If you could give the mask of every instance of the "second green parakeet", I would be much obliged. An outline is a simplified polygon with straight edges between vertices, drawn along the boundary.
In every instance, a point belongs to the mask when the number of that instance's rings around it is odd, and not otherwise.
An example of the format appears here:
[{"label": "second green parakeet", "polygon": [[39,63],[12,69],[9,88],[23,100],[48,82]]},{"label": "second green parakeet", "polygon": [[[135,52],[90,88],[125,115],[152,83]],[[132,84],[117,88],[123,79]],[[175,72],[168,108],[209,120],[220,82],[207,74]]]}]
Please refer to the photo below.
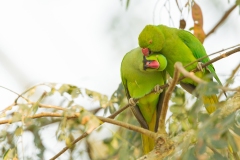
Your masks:
[{"label": "second green parakeet", "polygon": [[[127,99],[136,98],[140,98],[137,104],[133,107],[131,107],[133,113],[143,128],[148,129],[155,132],[158,126],[158,121],[162,105],[163,98],[165,92],[159,93],[152,93],[146,96],[143,96],[150,92],[155,86],[165,84],[166,78],[166,72],[163,70],[167,67],[167,62],[165,57],[161,55],[156,55],[158,56],[153,58],[158,60],[152,60],[151,59],[146,60],[142,53],[141,48],[135,48],[126,54],[123,59],[121,65],[121,77],[126,93]],[[143,152],[147,153],[153,149],[155,144],[154,140],[142,134]],[[144,60],[145,65],[142,64]]]},{"label": "second green parakeet", "polygon": [[[174,71],[174,65],[177,61],[181,62],[184,66],[194,61],[207,55],[205,50],[203,46],[199,40],[195,36],[189,32],[180,29],[172,28],[162,25],[154,26],[156,25],[147,25],[142,31],[138,37],[139,45],[142,49],[142,53],[146,56],[146,59],[150,58],[152,54],[160,54],[166,57],[168,63],[166,69],[172,78]],[[218,77],[212,64],[201,71],[196,72],[195,75],[200,78],[204,79],[208,81],[212,81],[212,77],[206,77],[210,72],[220,85],[222,85]],[[216,103],[218,103],[218,99],[216,95],[210,95],[206,96],[203,96],[202,100],[208,113],[213,113],[216,109]],[[184,78],[179,84],[186,90],[191,93],[193,92],[198,84],[190,78]],[[199,66],[197,62],[185,68],[190,71],[194,69]],[[207,57],[198,62],[204,63],[208,62],[209,58]]]}]

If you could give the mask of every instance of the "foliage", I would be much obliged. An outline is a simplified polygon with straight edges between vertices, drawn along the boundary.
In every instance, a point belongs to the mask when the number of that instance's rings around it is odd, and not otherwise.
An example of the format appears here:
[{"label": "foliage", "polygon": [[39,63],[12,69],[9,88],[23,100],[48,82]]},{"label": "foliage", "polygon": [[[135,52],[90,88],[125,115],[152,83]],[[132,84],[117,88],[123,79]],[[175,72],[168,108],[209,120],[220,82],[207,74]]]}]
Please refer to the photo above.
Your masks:
[{"label": "foliage", "polygon": [[[95,91],[68,84],[45,83],[34,86],[23,93],[10,105],[0,113],[0,122],[1,126],[0,135],[0,158],[4,159],[20,159],[21,156],[25,159],[44,159],[44,155],[48,149],[44,141],[44,136],[42,132],[49,129],[48,134],[52,131],[54,135],[53,139],[67,147],[68,152],[60,153],[68,159],[79,159],[82,155],[91,159],[135,159],[141,156],[142,154],[140,133],[125,128],[119,127],[111,130],[100,120],[98,116],[107,116],[114,113],[125,106],[128,102],[126,98],[123,86],[120,83],[117,89],[110,98],[105,95]],[[240,115],[239,111],[233,111],[228,114],[222,114],[220,106],[218,110],[209,116],[203,109],[201,99],[191,99],[188,94],[176,85],[172,96],[170,108],[171,116],[168,118],[167,123],[169,137],[176,143],[175,151],[164,159],[233,159],[239,156],[240,138]],[[201,8],[196,2],[188,0],[186,4],[181,7],[177,0],[176,3],[181,13],[185,7],[192,11],[192,17],[194,21],[193,28],[194,35],[203,42],[208,35],[214,32],[217,27],[205,35],[203,28],[203,17]],[[196,93],[198,95],[217,94],[219,87],[214,83],[206,83],[198,86]],[[115,120],[139,126],[130,109],[126,109],[115,118]],[[27,154],[28,147],[31,146],[31,142],[22,141],[23,136],[32,137],[33,147],[34,152]],[[180,28],[184,29],[186,25],[186,21],[180,18]],[[112,132],[108,136],[104,135],[104,129]],[[126,7],[128,10],[130,4],[130,0],[126,0]],[[226,16],[220,20],[218,24],[220,24],[228,17]],[[83,134],[88,137],[84,140]],[[81,140],[82,144],[76,143]],[[236,1],[236,6],[240,4]],[[50,128],[55,128],[55,130],[50,130]],[[193,104],[189,104],[190,100]],[[93,131],[95,135],[91,135]],[[231,83],[234,82],[230,79]]]}]

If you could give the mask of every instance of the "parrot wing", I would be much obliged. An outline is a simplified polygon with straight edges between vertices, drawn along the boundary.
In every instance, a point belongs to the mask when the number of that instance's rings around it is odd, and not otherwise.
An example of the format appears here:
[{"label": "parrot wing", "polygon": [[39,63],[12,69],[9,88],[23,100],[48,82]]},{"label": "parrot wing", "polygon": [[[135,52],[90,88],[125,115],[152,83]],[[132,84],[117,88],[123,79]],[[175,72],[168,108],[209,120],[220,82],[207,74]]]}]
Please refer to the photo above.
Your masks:
[{"label": "parrot wing", "polygon": [[[192,52],[192,53],[196,59],[198,59],[207,56],[206,52],[200,41],[192,34],[191,33],[184,30],[178,30],[177,34],[178,36],[182,41]],[[220,80],[215,71],[215,69],[212,64],[211,64],[207,66],[207,70],[211,73],[218,83],[222,86],[222,84]],[[210,60],[209,57],[207,57],[203,59],[202,58],[201,62],[204,63],[208,62]]]},{"label": "parrot wing", "polygon": [[[134,115],[140,124],[143,128],[148,129],[148,127],[147,123],[144,118],[138,106],[136,105],[134,106],[132,106],[130,107]],[[128,101],[131,97],[128,90],[127,85],[127,81],[125,81],[127,80],[123,81],[123,83],[125,90]]]}]

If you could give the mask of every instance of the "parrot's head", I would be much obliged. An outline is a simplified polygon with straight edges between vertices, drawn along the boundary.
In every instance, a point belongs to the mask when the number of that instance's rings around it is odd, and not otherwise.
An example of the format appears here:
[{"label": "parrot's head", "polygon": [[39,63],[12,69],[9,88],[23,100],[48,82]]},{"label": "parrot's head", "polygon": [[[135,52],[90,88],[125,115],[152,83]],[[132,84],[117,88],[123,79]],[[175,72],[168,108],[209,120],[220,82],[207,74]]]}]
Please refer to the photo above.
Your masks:
[{"label": "parrot's head", "polygon": [[142,31],[139,36],[138,39],[139,46],[142,48],[142,53],[146,56],[147,56],[152,53],[156,52],[160,52],[162,50],[165,40],[165,38],[161,30],[157,26],[151,25],[147,25]]},{"label": "parrot's head", "polygon": [[161,54],[152,54],[148,56],[143,56],[143,69],[145,70],[152,69],[150,70],[154,69],[156,72],[156,70],[159,71],[163,71],[167,66],[167,59]]}]

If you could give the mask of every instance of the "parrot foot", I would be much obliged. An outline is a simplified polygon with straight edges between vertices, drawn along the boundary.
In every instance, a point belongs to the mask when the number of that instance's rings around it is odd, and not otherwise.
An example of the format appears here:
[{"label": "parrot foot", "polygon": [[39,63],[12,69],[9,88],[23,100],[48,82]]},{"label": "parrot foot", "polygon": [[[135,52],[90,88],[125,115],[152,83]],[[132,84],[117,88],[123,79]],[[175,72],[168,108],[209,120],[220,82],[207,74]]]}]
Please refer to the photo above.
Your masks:
[{"label": "parrot foot", "polygon": [[136,104],[136,103],[133,98],[130,98],[129,101],[129,105],[131,106],[135,106]]},{"label": "parrot foot", "polygon": [[156,85],[154,88],[154,92],[159,93],[160,93],[164,90],[162,89],[161,89],[160,85]]},{"label": "parrot foot", "polygon": [[197,64],[197,68],[202,72],[203,72],[203,68],[202,67],[203,63],[202,62],[198,62]]}]

